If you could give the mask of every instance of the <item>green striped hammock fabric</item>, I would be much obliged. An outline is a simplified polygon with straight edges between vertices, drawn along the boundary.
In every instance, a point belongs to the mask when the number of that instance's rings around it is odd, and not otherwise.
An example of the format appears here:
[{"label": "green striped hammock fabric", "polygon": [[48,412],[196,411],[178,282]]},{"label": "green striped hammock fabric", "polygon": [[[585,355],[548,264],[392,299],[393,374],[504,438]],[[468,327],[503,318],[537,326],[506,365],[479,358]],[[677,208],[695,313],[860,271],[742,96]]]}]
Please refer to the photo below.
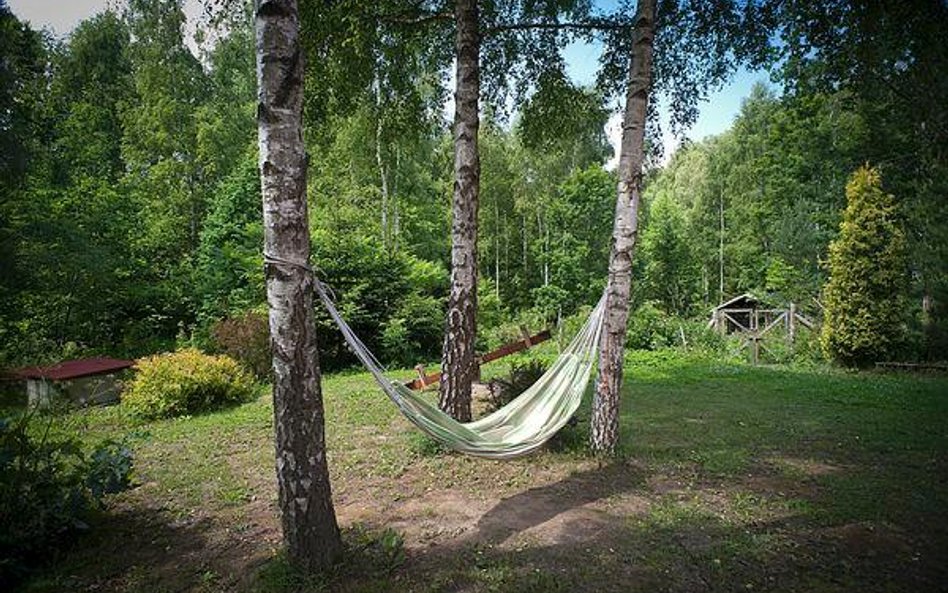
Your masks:
[{"label": "green striped hammock fabric", "polygon": [[469,455],[493,459],[507,459],[528,454],[539,448],[561,429],[577,411],[588,384],[592,368],[596,361],[604,314],[605,295],[602,297],[572,341],[540,379],[514,400],[485,417],[469,423],[460,423],[443,412],[419,393],[411,390],[399,381],[386,378],[384,369],[341,316],[327,289],[314,275],[316,292],[352,350],[403,415],[417,427],[450,449]]}]

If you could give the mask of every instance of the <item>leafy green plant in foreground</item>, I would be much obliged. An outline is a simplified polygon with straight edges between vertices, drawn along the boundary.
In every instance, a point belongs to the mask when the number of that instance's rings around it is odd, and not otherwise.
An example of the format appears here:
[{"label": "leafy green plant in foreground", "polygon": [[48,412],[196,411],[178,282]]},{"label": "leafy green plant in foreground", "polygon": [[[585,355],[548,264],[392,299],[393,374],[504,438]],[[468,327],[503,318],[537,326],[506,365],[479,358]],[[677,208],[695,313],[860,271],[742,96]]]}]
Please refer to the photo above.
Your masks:
[{"label": "leafy green plant in foreground", "polygon": [[91,512],[102,505],[105,496],[128,489],[133,461],[132,453],[124,441],[102,440],[87,454],[77,437],[51,437],[51,417],[44,426],[37,426],[40,420],[30,412],[16,417],[0,419],[0,523],[4,526],[0,533],[0,585],[13,582],[24,576],[33,561],[77,532],[88,528],[86,522]]}]

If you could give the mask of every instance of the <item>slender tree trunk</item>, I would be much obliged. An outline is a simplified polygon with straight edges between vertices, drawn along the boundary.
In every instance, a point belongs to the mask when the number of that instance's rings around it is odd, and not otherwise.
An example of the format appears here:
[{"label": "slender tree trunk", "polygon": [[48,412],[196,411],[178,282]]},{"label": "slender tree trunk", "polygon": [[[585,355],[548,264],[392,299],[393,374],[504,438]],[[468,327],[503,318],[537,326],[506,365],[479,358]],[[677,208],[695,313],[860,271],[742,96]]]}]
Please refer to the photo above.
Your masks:
[{"label": "slender tree trunk", "polygon": [[719,192],[719,254],[718,252],[719,297],[718,304],[724,303],[724,244],[725,228],[723,192]]},{"label": "slender tree trunk", "polygon": [[377,73],[373,81],[373,89],[375,96],[375,104],[376,108],[375,113],[376,120],[375,139],[375,151],[376,163],[380,177],[382,205],[381,206],[381,235],[383,247],[387,247],[389,243],[388,213],[389,209],[389,193],[387,173],[382,154],[383,127],[382,118],[382,110],[381,83]]},{"label": "slender tree trunk", "polygon": [[500,221],[499,204],[499,200],[494,200],[494,216],[493,220],[494,224],[494,270],[495,296],[500,301],[500,245],[502,229]]},{"label": "slender tree trunk", "polygon": [[511,275],[510,262],[510,235],[508,227],[507,213],[504,213],[503,220],[503,225],[504,233],[503,237],[504,245],[504,262],[503,269],[508,279]]},{"label": "slender tree trunk", "polygon": [[477,374],[474,351],[476,331],[477,291],[477,217],[480,167],[478,149],[479,52],[478,11],[476,0],[457,0],[455,9],[457,65],[456,78],[454,134],[455,158],[453,206],[451,291],[449,298],[442,362],[442,376],[440,396],[440,408],[459,421],[469,421],[471,417],[471,385]]},{"label": "slender tree trunk", "polygon": [[550,282],[550,256],[549,252],[550,248],[550,234],[548,222],[544,219],[543,224],[544,240],[543,238],[544,262],[544,286],[549,286]]},{"label": "slender tree trunk", "polygon": [[396,145],[395,152],[395,162],[394,173],[392,176],[392,190],[391,188],[393,214],[392,219],[392,250],[397,252],[399,248],[400,228],[400,217],[398,201],[398,174],[400,170],[400,148]]},{"label": "slender tree trunk", "polygon": [[549,277],[548,258],[546,238],[543,221],[539,208],[536,212],[537,234],[540,239],[540,246],[541,258],[543,262],[542,276],[544,288],[549,285]]},{"label": "slender tree trunk", "polygon": [[620,390],[623,373],[623,359],[631,290],[632,259],[636,242],[638,210],[640,198],[644,157],[644,135],[651,80],[652,45],[656,0],[639,0],[635,22],[630,70],[630,80],[627,93],[620,152],[616,210],[608,277],[606,309],[600,351],[600,367],[593,404],[591,424],[591,446],[596,453],[613,454],[616,450],[619,437],[619,412]]},{"label": "slender tree trunk", "polygon": [[273,386],[277,476],[284,542],[291,564],[307,572],[322,570],[334,563],[342,548],[332,501],[325,447],[324,418],[313,313],[313,279],[307,269],[310,253],[306,191],[306,158],[302,133],[303,58],[299,42],[299,20],[296,0],[255,0],[255,16],[258,94],[259,160],[262,186],[264,225],[264,249],[269,261],[265,268],[273,365]]},{"label": "slender tree trunk", "polygon": [[376,128],[376,143],[375,150],[376,161],[380,178],[382,203],[381,208],[381,230],[383,246],[387,247],[389,243],[388,214],[389,206],[389,196],[388,177],[382,154],[382,122],[380,116]]}]

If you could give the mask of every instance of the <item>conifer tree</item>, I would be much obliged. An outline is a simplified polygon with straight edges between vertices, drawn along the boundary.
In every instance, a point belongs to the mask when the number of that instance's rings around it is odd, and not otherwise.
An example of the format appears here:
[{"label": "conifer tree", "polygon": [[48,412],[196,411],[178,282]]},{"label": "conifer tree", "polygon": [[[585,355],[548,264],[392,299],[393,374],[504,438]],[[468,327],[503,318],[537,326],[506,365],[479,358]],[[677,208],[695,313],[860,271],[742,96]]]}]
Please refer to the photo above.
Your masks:
[{"label": "conifer tree", "polygon": [[877,361],[890,359],[896,354],[903,334],[903,299],[907,287],[906,262],[906,237],[901,225],[897,202],[893,196],[883,192],[879,170],[865,166],[855,172],[846,187],[847,205],[843,215],[838,238],[831,243],[829,250],[830,278],[824,289],[825,315],[821,336],[822,349],[828,357],[846,366],[865,366]]}]

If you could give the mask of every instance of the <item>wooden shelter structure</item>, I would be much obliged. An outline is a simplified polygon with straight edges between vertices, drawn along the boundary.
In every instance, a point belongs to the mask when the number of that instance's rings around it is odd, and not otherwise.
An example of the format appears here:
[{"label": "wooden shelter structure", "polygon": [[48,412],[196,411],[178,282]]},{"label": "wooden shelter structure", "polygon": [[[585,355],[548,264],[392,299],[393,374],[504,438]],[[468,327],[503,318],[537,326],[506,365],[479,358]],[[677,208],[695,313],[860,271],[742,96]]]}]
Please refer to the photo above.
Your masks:
[{"label": "wooden shelter structure", "polygon": [[715,329],[723,335],[735,333],[741,334],[744,339],[744,344],[750,348],[752,362],[757,365],[761,349],[767,350],[761,343],[764,336],[776,327],[785,326],[788,343],[792,344],[796,338],[798,325],[813,330],[816,324],[801,314],[796,304],[790,303],[788,309],[765,308],[760,299],[749,293],[744,293],[725,302],[714,308],[707,327]]},{"label": "wooden shelter structure", "polygon": [[10,373],[14,378],[25,381],[28,405],[44,407],[49,406],[55,396],[64,395],[72,401],[81,404],[110,403],[118,400],[120,389],[118,374],[134,365],[134,361],[101,357],[66,361],[49,366],[35,366],[18,369]]}]

